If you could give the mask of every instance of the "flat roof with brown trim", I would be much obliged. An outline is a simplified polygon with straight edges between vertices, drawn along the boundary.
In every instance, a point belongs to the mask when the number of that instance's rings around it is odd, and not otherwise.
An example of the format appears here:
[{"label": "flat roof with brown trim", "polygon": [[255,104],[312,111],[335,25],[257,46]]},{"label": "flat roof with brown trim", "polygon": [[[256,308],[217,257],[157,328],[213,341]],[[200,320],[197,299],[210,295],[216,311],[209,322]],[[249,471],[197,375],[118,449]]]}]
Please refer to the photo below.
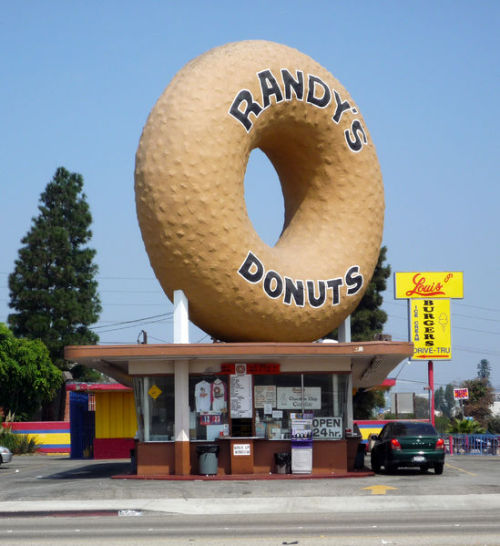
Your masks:
[{"label": "flat roof with brown trim", "polygon": [[356,388],[366,388],[381,384],[391,370],[413,353],[413,344],[407,342],[373,341],[371,342],[336,343],[327,342],[303,343],[216,343],[194,344],[155,344],[67,346],[65,352],[65,359],[97,369],[125,385],[130,386],[133,380],[128,373],[128,363],[135,361],[156,361],[160,360],[181,361],[212,359],[226,361],[243,358],[249,363],[265,359],[280,359],[308,358],[312,360],[318,359],[347,357],[351,359],[353,384]]},{"label": "flat roof with brown trim", "polygon": [[185,344],[154,344],[70,346],[65,347],[65,359],[73,361],[81,361],[91,359],[101,359],[105,360],[114,359],[126,360],[143,359],[171,359],[225,358],[233,356],[253,356],[257,357],[266,356],[335,356],[390,355],[401,355],[402,359],[412,354],[413,344],[406,342],[380,341],[371,342],[333,343],[225,343]]}]

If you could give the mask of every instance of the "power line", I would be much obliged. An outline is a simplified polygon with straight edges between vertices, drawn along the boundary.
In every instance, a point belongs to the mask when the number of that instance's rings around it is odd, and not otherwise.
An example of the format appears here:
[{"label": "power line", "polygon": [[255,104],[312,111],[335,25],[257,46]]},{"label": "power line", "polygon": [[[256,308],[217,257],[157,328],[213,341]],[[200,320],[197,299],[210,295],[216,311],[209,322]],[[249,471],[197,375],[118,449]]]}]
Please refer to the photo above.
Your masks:
[{"label": "power line", "polygon": [[100,303],[104,306],[102,307],[111,306],[132,306],[136,307],[139,306],[147,307],[152,306],[160,306],[165,307],[166,303],[165,302],[161,303],[108,303],[102,302]]},{"label": "power line", "polygon": [[[452,327],[453,329],[457,329],[474,332],[487,334],[496,335],[500,336],[500,332],[496,332],[485,330],[471,328],[460,326],[453,325]],[[391,318],[394,318],[407,321],[409,317],[404,317],[397,315],[388,314],[387,316]]]},{"label": "power line", "polygon": [[155,337],[148,334],[149,338],[163,343],[168,343],[168,341],[161,339]]},{"label": "power line", "polygon": [[103,328],[107,328],[111,326],[118,326],[136,323],[145,321],[162,317],[171,317],[174,313],[166,313],[145,317],[138,319],[126,321],[120,321],[104,325],[98,325],[91,328],[93,330]]},{"label": "power line", "polygon": [[457,301],[459,302],[455,302],[460,306],[472,308],[493,312],[499,312],[500,314],[500,309],[490,308],[479,306],[472,305],[463,303],[464,302]]},{"label": "power line", "polygon": [[136,324],[114,328],[106,330],[102,330],[96,333],[101,334],[111,332],[128,329],[146,325],[150,324],[163,323],[169,322],[169,319],[159,319],[161,320],[152,321],[148,321]]},{"label": "power line", "polygon": [[500,322],[500,319],[496,319],[479,317],[475,317],[458,313],[452,313],[453,316],[458,316],[475,320],[481,320],[491,322]]},{"label": "power line", "polygon": [[[486,307],[467,304],[464,303],[459,300],[454,300],[453,303],[454,306],[471,308],[489,312],[500,313],[500,308],[492,308]],[[402,307],[403,305],[407,306],[407,300],[396,300],[396,301],[389,299],[384,299],[382,306],[387,305],[391,305],[398,306]],[[474,318],[479,318],[477,317],[471,317]]]}]

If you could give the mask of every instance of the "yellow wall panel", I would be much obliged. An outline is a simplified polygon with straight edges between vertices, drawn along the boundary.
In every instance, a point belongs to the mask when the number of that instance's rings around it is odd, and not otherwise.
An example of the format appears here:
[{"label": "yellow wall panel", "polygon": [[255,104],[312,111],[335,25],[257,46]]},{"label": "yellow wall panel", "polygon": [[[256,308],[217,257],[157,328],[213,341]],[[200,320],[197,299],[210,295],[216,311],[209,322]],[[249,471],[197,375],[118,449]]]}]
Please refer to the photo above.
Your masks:
[{"label": "yellow wall panel", "polygon": [[95,426],[95,438],[133,438],[137,430],[137,425],[133,392],[95,392],[96,403]]}]

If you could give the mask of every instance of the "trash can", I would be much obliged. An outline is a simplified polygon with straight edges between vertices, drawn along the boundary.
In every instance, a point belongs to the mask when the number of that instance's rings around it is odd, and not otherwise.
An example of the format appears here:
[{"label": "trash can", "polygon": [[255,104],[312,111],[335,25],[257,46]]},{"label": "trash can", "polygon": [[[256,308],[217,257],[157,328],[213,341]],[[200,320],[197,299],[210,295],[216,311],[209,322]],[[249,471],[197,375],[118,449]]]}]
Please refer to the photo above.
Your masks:
[{"label": "trash can", "polygon": [[291,469],[291,454],[287,452],[280,453],[275,453],[275,466],[277,474],[289,474]]},{"label": "trash can", "polygon": [[213,475],[217,474],[218,462],[219,446],[215,445],[201,445],[196,448],[198,459],[198,466],[200,475]]}]

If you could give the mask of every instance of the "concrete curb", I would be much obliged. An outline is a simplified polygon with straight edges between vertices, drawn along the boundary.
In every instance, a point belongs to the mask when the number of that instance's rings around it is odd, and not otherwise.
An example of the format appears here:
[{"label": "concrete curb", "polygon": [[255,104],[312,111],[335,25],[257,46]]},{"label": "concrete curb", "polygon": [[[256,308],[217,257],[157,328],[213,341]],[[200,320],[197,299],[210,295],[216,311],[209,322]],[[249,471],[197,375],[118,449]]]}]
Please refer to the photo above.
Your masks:
[{"label": "concrete curb", "polygon": [[469,495],[450,495],[390,496],[324,497],[301,497],[233,498],[149,499],[114,499],[104,500],[26,501],[0,502],[0,517],[46,515],[76,515],[93,515],[97,512],[116,512],[116,515],[138,515],[134,512],[151,512],[180,515],[252,514],[333,513],[392,511],[470,510],[472,505],[477,510],[497,510],[500,514],[500,494],[473,494]]}]

